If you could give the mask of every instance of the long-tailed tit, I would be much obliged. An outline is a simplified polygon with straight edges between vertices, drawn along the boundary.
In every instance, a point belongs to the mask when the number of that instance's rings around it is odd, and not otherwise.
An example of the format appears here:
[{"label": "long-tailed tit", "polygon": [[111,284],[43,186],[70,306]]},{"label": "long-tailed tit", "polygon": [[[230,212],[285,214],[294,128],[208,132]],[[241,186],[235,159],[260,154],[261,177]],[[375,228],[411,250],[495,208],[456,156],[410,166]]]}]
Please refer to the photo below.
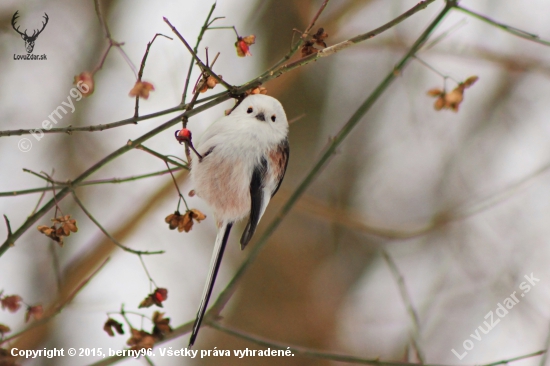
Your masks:
[{"label": "long-tailed tit", "polygon": [[237,221],[248,216],[248,222],[240,240],[242,250],[248,244],[270,200],[277,191],[285,174],[289,156],[288,133],[288,122],[283,108],[280,102],[274,98],[264,95],[259,94],[246,97],[230,114],[213,123],[204,133],[197,147],[199,159],[193,159],[191,173],[195,186],[195,192],[213,208],[218,230],[208,276],[190,339],[189,348],[194,344],[209,301],[232,225]]}]

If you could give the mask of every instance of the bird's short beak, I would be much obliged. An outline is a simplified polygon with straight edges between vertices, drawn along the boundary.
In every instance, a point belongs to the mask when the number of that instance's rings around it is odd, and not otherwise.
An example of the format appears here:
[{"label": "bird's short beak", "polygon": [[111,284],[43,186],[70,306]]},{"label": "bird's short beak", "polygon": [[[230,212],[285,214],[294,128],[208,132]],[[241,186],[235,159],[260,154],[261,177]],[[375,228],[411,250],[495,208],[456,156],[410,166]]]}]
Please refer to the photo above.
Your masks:
[{"label": "bird's short beak", "polygon": [[260,113],[256,115],[256,119],[261,120],[259,121],[264,121],[265,123],[265,116],[263,112],[260,112]]}]

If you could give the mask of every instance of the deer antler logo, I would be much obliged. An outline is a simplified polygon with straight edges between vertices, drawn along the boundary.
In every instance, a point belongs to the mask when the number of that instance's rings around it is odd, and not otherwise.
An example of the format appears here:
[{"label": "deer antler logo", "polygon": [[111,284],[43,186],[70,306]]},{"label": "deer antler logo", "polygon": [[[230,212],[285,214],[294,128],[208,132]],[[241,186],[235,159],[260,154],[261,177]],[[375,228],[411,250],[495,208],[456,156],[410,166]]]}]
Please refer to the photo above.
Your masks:
[{"label": "deer antler logo", "polygon": [[49,19],[48,15],[45,13],[44,17],[45,21],[43,24],[42,29],[38,30],[34,30],[32,35],[30,37],[27,33],[27,28],[24,33],[19,31],[19,25],[16,29],[16,21],[19,16],[17,10],[12,19],[12,26],[15,31],[20,34],[22,38],[25,42],[26,51],[30,54],[33,50],[35,42],[39,34],[43,31],[47,24]]}]

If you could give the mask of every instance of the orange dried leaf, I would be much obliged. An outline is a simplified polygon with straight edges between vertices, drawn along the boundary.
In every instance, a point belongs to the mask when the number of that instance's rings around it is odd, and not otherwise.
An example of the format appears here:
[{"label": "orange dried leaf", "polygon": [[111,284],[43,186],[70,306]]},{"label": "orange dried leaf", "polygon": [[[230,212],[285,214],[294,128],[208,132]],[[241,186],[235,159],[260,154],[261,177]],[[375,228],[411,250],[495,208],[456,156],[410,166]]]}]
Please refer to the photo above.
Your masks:
[{"label": "orange dried leaf", "polygon": [[138,96],[144,99],[148,99],[149,97],[150,92],[155,90],[154,86],[150,83],[149,82],[141,81],[138,80],[135,84],[134,86],[129,93],[129,96],[134,97]]},{"label": "orange dried leaf", "polygon": [[444,91],[440,89],[436,88],[432,89],[430,89],[427,93],[427,95],[434,97],[438,97],[444,94]]},{"label": "orange dried leaf", "polygon": [[469,87],[473,85],[479,78],[478,76],[472,76],[468,78],[463,82],[463,84],[465,87]]}]

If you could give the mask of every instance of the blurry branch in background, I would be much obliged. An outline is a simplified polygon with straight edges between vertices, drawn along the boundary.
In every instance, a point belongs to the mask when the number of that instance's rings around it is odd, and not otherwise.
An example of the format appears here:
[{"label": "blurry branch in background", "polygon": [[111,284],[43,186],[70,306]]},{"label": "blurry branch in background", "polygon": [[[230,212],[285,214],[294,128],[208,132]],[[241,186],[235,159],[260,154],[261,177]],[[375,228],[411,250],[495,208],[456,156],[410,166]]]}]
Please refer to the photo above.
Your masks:
[{"label": "blurry branch in background", "polygon": [[86,278],[64,299],[59,299],[46,310],[42,318],[33,322],[26,328],[21,331],[6,338],[0,340],[0,345],[13,340],[32,330],[38,326],[45,324],[51,320],[62,311],[64,307],[68,305],[75,297],[89,282],[107,263],[110,260],[107,258],[90,275]]},{"label": "blurry branch in background", "polygon": [[[228,334],[271,349],[288,350],[295,355],[306,357],[356,364],[362,364],[378,366],[393,366],[420,365],[415,363],[401,362],[394,362],[382,361],[378,359],[367,359],[346,355],[324,352],[310,349],[303,347],[291,346],[264,339],[264,338],[238,330],[229,327],[223,326],[217,322],[209,321],[208,326]],[[494,366],[513,362],[545,354],[545,349],[532,353],[509,359],[503,360],[487,364],[477,366]],[[443,366],[445,365],[421,364],[424,366]]]},{"label": "blurry branch in background", "polygon": [[455,8],[475,18],[479,19],[499,28],[514,35],[543,45],[550,46],[550,42],[542,39],[537,35],[496,21],[490,18],[472,11],[464,7],[457,4]]},{"label": "blurry branch in background", "polygon": [[[418,364],[403,362],[396,362],[382,361],[378,359],[367,359],[348,355],[325,352],[297,346],[291,346],[266,339],[262,337],[224,326],[217,322],[208,322],[208,326],[235,337],[237,337],[255,344],[272,349],[288,351],[295,356],[300,356],[318,359],[328,360],[356,364],[361,364],[383,366],[393,366],[416,365]],[[433,365],[423,365],[426,366],[435,366]]]},{"label": "blurry branch in background", "polygon": [[96,13],[102,27],[105,33],[105,37],[107,38],[109,43],[108,47],[104,53],[97,67],[91,72],[92,76],[103,67],[104,62],[112,47],[117,48],[121,53],[123,57],[130,67],[137,78],[137,72],[129,57],[122,48],[125,42],[118,42],[113,39],[111,35],[110,30],[101,10],[101,7],[98,0],[94,0],[94,4]]},{"label": "blurry branch in background", "polygon": [[418,315],[413,305],[412,300],[407,289],[404,278],[400,272],[395,262],[386,250],[382,249],[382,255],[388,266],[398,286],[401,297],[411,319],[413,327],[412,332],[412,343],[418,359],[421,364],[425,363],[425,358],[419,344],[420,340],[420,324]]}]

